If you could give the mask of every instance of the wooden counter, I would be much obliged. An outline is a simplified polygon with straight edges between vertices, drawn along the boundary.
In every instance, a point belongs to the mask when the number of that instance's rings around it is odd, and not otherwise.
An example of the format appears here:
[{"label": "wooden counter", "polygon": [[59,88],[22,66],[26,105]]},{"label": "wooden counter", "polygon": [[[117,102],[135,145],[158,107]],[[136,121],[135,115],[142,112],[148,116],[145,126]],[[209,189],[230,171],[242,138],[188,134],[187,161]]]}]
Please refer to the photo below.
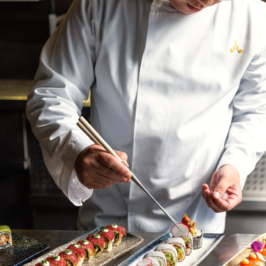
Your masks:
[{"label": "wooden counter", "polygon": [[[19,100],[26,101],[27,99],[27,95],[30,89],[32,88],[33,84],[33,80],[29,80],[25,79],[26,80],[18,79],[11,80],[7,79],[0,79],[0,100]],[[86,107],[90,107],[90,98],[89,96],[88,100],[83,102],[83,106]]]}]

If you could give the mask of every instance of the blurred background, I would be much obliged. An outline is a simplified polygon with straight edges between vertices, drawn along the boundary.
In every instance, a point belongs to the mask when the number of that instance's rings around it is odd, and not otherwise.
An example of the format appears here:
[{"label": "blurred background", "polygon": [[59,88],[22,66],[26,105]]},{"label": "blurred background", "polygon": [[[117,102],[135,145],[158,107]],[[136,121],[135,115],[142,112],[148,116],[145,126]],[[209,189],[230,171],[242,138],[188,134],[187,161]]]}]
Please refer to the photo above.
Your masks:
[{"label": "blurred background", "polygon": [[[57,187],[45,167],[39,145],[32,133],[25,116],[27,93],[32,86],[34,76],[38,66],[39,55],[44,44],[50,35],[63,18],[73,0],[30,0],[4,1],[0,0],[0,128],[0,224],[6,224],[15,229],[42,229],[75,230],[78,211],[78,207],[73,206]],[[266,231],[266,155],[264,155],[248,178],[244,190],[242,203],[227,215],[226,233],[262,233]],[[84,102],[83,115],[88,118],[90,110],[89,100]]]}]

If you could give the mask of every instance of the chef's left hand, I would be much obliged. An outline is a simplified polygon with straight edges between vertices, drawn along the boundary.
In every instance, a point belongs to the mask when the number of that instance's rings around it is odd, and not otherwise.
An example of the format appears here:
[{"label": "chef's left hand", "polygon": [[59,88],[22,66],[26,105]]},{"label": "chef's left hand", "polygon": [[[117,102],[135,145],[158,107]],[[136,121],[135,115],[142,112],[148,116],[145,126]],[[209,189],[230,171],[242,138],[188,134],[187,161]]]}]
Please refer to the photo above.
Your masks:
[{"label": "chef's left hand", "polygon": [[[202,195],[206,202],[208,207],[212,208],[214,212],[218,213],[220,212],[229,211],[241,202],[242,198],[242,193],[239,174],[238,170],[234,166],[230,165],[224,165],[217,170],[213,175],[210,183],[210,187],[206,184],[202,184]],[[228,194],[228,198],[223,196],[225,192]]]}]

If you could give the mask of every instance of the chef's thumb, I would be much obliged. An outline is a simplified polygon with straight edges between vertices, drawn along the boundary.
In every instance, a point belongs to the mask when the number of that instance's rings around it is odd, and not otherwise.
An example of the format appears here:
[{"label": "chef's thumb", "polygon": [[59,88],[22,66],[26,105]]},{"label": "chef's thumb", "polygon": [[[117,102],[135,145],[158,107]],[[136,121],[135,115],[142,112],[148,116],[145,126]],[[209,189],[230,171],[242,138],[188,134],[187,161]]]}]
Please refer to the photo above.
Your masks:
[{"label": "chef's thumb", "polygon": [[225,193],[228,187],[228,183],[227,178],[223,175],[219,175],[219,172],[218,172],[216,177],[218,181],[218,182],[215,188],[213,193],[213,197],[216,199],[220,199]]}]

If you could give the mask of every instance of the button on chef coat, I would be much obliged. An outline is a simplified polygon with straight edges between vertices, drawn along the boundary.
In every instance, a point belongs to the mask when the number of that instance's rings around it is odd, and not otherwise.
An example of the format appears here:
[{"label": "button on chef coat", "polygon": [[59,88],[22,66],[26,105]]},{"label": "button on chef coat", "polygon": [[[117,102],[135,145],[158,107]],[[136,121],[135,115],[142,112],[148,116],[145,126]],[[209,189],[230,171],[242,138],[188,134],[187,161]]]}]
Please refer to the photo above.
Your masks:
[{"label": "button on chef coat", "polygon": [[40,65],[35,78],[35,84],[29,95],[27,106],[27,115],[33,130],[40,143],[46,165],[56,183],[75,205],[83,205],[79,211],[78,228],[85,230],[115,222],[131,231],[166,232],[173,224],[134,182],[122,183],[103,190],[90,190],[80,184],[73,170],[77,155],[85,148],[94,143],[76,126],[82,107],[82,100],[86,99],[91,87],[91,123],[113,149],[126,152],[131,169],[147,189],[179,223],[185,211],[203,232],[223,232],[226,213],[215,214],[206,204],[201,196],[201,184],[209,182],[214,171],[219,167],[226,164],[234,165],[239,171],[242,186],[266,147],[266,111],[265,98],[266,59],[265,48],[266,5],[258,0],[241,0],[225,1],[191,15],[182,14],[173,8],[169,2],[163,1],[161,5],[156,5],[156,1],[144,0],[75,0],[66,17],[45,45],[40,58]]}]

